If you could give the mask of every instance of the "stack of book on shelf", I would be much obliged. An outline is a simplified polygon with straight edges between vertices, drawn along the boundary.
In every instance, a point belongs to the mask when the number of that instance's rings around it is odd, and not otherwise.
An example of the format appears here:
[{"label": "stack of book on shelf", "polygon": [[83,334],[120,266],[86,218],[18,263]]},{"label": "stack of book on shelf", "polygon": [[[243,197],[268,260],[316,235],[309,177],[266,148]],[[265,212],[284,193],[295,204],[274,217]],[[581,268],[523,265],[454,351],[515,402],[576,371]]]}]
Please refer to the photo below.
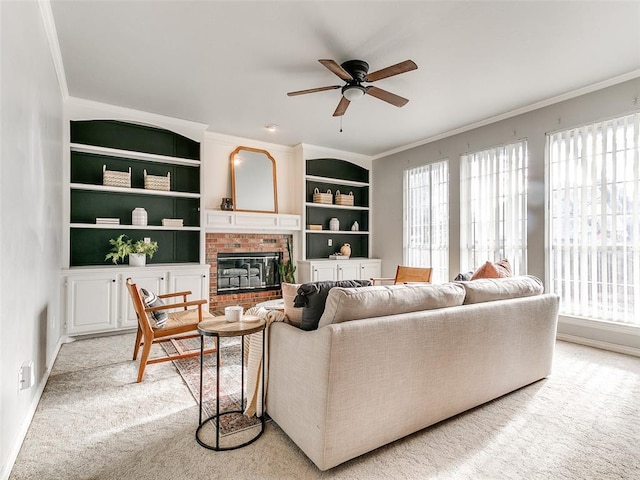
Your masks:
[{"label": "stack of book on shelf", "polygon": [[105,224],[118,225],[120,224],[120,220],[119,218],[101,217],[96,217],[96,224]]},{"label": "stack of book on shelf", "polygon": [[170,227],[177,228],[183,227],[183,219],[177,219],[163,218],[162,221],[162,225],[166,227]]}]

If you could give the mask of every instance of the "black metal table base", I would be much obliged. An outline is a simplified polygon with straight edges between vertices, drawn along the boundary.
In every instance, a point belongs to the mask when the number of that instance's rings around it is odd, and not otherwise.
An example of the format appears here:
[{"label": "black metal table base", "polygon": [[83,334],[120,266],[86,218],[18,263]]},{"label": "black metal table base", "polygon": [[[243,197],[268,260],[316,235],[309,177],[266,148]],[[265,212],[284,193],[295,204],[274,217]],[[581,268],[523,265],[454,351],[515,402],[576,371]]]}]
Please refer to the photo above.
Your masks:
[{"label": "black metal table base", "polygon": [[[219,402],[220,392],[220,337],[216,335],[210,335],[215,337],[216,349],[216,414],[210,416],[203,420],[202,418],[203,410],[203,376],[204,354],[204,335],[201,335],[200,358],[200,369],[199,424],[195,434],[196,440],[202,447],[216,451],[226,451],[241,448],[254,442],[263,434],[265,427],[264,396],[264,385],[265,375],[264,366],[265,344],[265,328],[262,331],[262,356],[261,360],[262,392],[260,399],[262,415],[259,417],[260,421],[260,429],[257,434],[245,442],[241,444],[229,446],[220,446],[220,419],[224,416],[232,414],[244,414],[242,409],[220,412],[220,406]],[[208,443],[199,436],[203,428],[210,422],[215,420],[215,445]],[[244,407],[244,335],[241,335],[241,398],[240,404],[243,409]]]}]

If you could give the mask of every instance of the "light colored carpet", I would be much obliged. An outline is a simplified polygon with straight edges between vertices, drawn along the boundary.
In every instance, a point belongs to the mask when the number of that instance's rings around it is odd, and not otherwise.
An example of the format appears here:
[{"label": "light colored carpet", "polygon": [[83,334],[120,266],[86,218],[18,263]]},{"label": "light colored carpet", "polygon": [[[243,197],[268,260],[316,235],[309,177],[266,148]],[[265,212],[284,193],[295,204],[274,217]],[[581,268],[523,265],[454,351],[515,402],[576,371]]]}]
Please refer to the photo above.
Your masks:
[{"label": "light colored carpet", "polygon": [[[198,406],[171,362],[148,366],[144,384],[135,384],[137,363],[129,361],[134,340],[131,334],[77,341],[62,347],[10,479],[130,479],[141,480],[164,479],[565,479],[640,479],[640,359],[558,341],[553,376],[325,472],[320,472],[272,421],[267,425],[264,435],[249,447],[227,452],[212,452],[197,445],[194,436],[198,418]],[[384,411],[377,420],[384,429]]]}]

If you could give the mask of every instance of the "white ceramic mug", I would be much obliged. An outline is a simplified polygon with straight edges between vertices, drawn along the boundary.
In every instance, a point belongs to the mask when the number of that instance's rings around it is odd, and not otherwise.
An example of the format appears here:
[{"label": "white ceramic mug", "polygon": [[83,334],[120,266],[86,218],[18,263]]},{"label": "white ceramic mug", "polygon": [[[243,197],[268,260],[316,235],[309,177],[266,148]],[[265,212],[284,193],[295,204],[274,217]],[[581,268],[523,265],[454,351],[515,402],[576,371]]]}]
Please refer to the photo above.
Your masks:
[{"label": "white ceramic mug", "polygon": [[229,306],[225,308],[225,317],[228,322],[236,322],[241,321],[243,314],[243,306]]}]

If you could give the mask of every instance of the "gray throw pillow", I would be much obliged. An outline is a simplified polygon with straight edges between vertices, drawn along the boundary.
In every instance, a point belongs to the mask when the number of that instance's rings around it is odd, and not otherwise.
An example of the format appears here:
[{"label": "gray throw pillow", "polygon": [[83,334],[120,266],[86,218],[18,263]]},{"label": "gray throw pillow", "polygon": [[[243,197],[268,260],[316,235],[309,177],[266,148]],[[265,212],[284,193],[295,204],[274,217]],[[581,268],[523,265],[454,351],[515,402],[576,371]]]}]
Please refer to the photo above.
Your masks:
[{"label": "gray throw pillow", "polygon": [[356,287],[371,286],[370,280],[343,280],[341,281],[324,281],[307,283],[303,284],[298,288],[297,295],[294,300],[294,307],[303,307],[300,328],[307,331],[317,329],[319,321],[324,311],[327,297],[330,289],[334,287]]},{"label": "gray throw pillow", "polygon": [[[141,288],[141,292],[143,296],[143,300],[147,308],[151,307],[155,307],[159,306],[164,305],[164,302],[154,293]],[[156,311],[150,312],[150,317],[153,323],[151,327],[160,329],[164,327],[167,321],[168,317],[168,313],[165,311],[160,311]]]},{"label": "gray throw pillow", "polygon": [[454,279],[454,281],[470,281],[472,276],[473,276],[474,270],[472,270],[466,273],[459,273]]}]

